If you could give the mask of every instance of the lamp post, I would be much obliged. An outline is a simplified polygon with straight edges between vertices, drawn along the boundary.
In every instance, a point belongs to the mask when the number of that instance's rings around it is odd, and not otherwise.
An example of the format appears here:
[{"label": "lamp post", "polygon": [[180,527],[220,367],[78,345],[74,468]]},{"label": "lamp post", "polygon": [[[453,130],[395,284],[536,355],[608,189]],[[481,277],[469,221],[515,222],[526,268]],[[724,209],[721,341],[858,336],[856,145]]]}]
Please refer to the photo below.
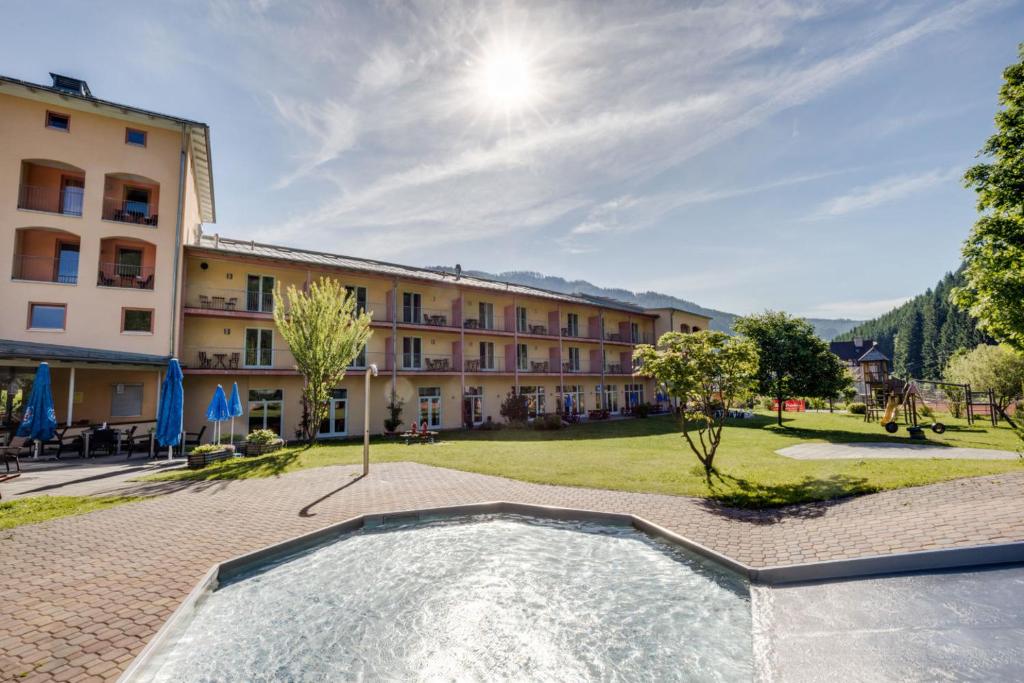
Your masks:
[{"label": "lamp post", "polygon": [[367,476],[369,472],[369,467],[370,407],[370,379],[378,375],[378,368],[376,364],[370,364],[365,373],[364,402],[364,424],[363,447],[363,476]]}]

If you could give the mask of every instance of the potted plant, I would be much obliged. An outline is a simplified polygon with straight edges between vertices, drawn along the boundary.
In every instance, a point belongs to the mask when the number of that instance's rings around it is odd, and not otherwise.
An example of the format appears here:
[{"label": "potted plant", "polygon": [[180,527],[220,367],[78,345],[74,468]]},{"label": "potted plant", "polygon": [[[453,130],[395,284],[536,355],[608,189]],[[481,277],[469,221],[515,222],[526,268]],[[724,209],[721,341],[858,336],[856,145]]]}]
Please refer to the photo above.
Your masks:
[{"label": "potted plant", "polygon": [[187,455],[187,467],[191,469],[196,469],[204,467],[210,463],[236,456],[234,445],[228,444],[202,444],[191,449]]},{"label": "potted plant", "polygon": [[267,429],[262,429],[251,432],[246,438],[245,452],[246,456],[256,456],[263,455],[277,450],[284,446],[284,441],[274,431]]},{"label": "potted plant", "polygon": [[384,421],[385,433],[390,436],[395,434],[398,428],[402,423],[401,416],[404,405],[404,401],[397,396],[396,392],[392,390],[386,408],[388,412],[388,416]]}]

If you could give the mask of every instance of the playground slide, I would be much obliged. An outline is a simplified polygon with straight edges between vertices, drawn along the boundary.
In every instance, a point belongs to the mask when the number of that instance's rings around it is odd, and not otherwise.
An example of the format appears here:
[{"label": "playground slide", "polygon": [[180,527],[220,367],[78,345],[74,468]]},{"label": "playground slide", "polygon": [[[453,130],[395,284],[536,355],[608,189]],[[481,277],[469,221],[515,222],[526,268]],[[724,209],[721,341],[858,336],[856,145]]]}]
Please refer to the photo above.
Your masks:
[{"label": "playground slide", "polygon": [[884,415],[881,420],[881,424],[885,425],[893,421],[897,410],[899,406],[899,402],[895,396],[890,396],[887,403]]}]

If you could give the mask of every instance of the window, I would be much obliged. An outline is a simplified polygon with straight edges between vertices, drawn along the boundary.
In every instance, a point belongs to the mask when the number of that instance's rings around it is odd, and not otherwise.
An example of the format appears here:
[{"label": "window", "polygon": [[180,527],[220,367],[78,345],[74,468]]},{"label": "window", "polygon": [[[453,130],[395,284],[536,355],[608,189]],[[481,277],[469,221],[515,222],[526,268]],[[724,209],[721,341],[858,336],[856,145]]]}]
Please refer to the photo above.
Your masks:
[{"label": "window", "polygon": [[403,346],[402,367],[405,369],[420,369],[422,365],[422,342],[421,338],[415,337],[403,337]]},{"label": "window", "polygon": [[252,312],[272,312],[273,308],[273,294],[275,283],[275,278],[270,276],[253,275],[251,274],[247,276],[247,306],[246,310]]},{"label": "window", "polygon": [[122,322],[121,331],[127,333],[142,333],[151,334],[153,331],[153,309],[138,309],[122,308]]},{"label": "window", "polygon": [[77,284],[77,277],[79,261],[79,245],[74,243],[58,242],[58,246],[57,250],[58,254],[56,267],[55,282],[66,284]]},{"label": "window", "polygon": [[567,414],[581,414],[585,413],[585,408],[584,393],[582,385],[557,386],[558,393],[561,394],[561,402],[557,407],[558,411]]},{"label": "window", "polygon": [[364,345],[356,357],[352,362],[349,367],[351,368],[362,369],[367,367],[367,357],[366,346]]},{"label": "window", "polygon": [[327,402],[328,411],[326,417],[321,423],[319,431],[319,436],[343,436],[347,434],[346,418],[347,408],[347,390],[339,388],[332,390],[331,397]]},{"label": "window", "polygon": [[418,389],[418,393],[420,413],[419,419],[421,424],[425,423],[429,428],[439,428],[441,425],[441,391],[439,387],[424,387]]},{"label": "window", "polygon": [[421,295],[417,293],[404,292],[403,295],[403,316],[402,321],[406,323],[420,324],[422,320]]},{"label": "window", "polygon": [[516,323],[518,332],[527,332],[528,328],[527,315],[527,311],[526,307],[516,306]]},{"label": "window", "polygon": [[245,343],[245,367],[273,367],[273,329],[247,329]]},{"label": "window", "polygon": [[150,189],[130,186],[125,186],[124,191],[124,212],[133,218],[146,219],[150,218]]},{"label": "window", "polygon": [[644,403],[644,389],[643,384],[626,384],[624,388],[625,390],[625,406],[628,408],[632,408]]},{"label": "window", "polygon": [[346,286],[345,289],[347,294],[354,295],[356,299],[356,308],[355,312],[358,314],[365,312],[367,308],[367,291],[366,287],[352,286]]},{"label": "window", "polygon": [[479,327],[482,329],[494,329],[494,309],[493,304],[489,303],[480,302],[478,306],[479,312]]},{"label": "window", "polygon": [[[603,393],[603,408],[612,413],[619,413],[619,397],[617,385],[605,385]],[[602,390],[599,384],[596,393],[599,406],[602,406]]]},{"label": "window", "polygon": [[527,397],[528,409],[528,417],[532,419],[545,412],[545,388],[542,386],[521,386],[519,390],[519,395]]},{"label": "window", "polygon": [[580,349],[577,347],[568,347],[567,351],[568,355],[566,369],[571,372],[580,372]]},{"label": "window", "polygon": [[44,330],[64,330],[66,317],[66,305],[62,304],[52,304],[30,303],[29,308],[29,320],[28,325],[29,329]]},{"label": "window", "polygon": [[120,276],[125,277],[139,277],[142,275],[143,263],[143,251],[139,249],[129,248],[118,248],[117,253],[117,260],[115,272]]},{"label": "window", "polygon": [[115,384],[112,388],[112,393],[110,413],[110,417],[137,417],[142,415],[143,384]]},{"label": "window", "polygon": [[141,130],[130,128],[126,128],[125,140],[126,144],[145,147],[147,143],[147,133]]},{"label": "window", "polygon": [[579,318],[578,314],[572,313],[567,313],[567,325],[563,336],[575,337],[579,337]]},{"label": "window", "polygon": [[82,212],[84,193],[84,180],[78,177],[65,176],[61,176],[61,188],[59,213],[72,216],[81,216]]},{"label": "window", "polygon": [[51,129],[65,132],[69,132],[70,126],[70,118],[67,114],[62,114],[50,111],[46,111],[46,127]]},{"label": "window", "polygon": [[495,370],[494,347],[493,342],[479,342],[480,370]]},{"label": "window", "polygon": [[524,371],[528,369],[528,344],[517,344],[517,367],[520,371]]},{"label": "window", "polygon": [[630,323],[630,329],[631,341],[634,343],[638,343],[641,341],[639,327],[638,323]]},{"label": "window", "polygon": [[282,432],[283,408],[283,390],[277,390],[257,389],[248,391],[248,431],[250,432],[262,429],[269,429],[280,436]]}]

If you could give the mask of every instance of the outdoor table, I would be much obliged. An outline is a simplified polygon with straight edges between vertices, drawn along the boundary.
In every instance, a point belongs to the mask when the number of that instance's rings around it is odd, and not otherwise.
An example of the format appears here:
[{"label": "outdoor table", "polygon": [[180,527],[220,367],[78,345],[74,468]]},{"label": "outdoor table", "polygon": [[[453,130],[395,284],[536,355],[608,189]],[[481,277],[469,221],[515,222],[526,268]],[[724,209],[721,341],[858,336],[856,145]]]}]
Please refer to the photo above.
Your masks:
[{"label": "outdoor table", "polygon": [[480,360],[465,360],[466,371],[479,371],[480,367]]},{"label": "outdoor table", "polygon": [[228,354],[224,353],[214,353],[213,355],[215,358],[215,368],[228,369],[225,360]]}]

